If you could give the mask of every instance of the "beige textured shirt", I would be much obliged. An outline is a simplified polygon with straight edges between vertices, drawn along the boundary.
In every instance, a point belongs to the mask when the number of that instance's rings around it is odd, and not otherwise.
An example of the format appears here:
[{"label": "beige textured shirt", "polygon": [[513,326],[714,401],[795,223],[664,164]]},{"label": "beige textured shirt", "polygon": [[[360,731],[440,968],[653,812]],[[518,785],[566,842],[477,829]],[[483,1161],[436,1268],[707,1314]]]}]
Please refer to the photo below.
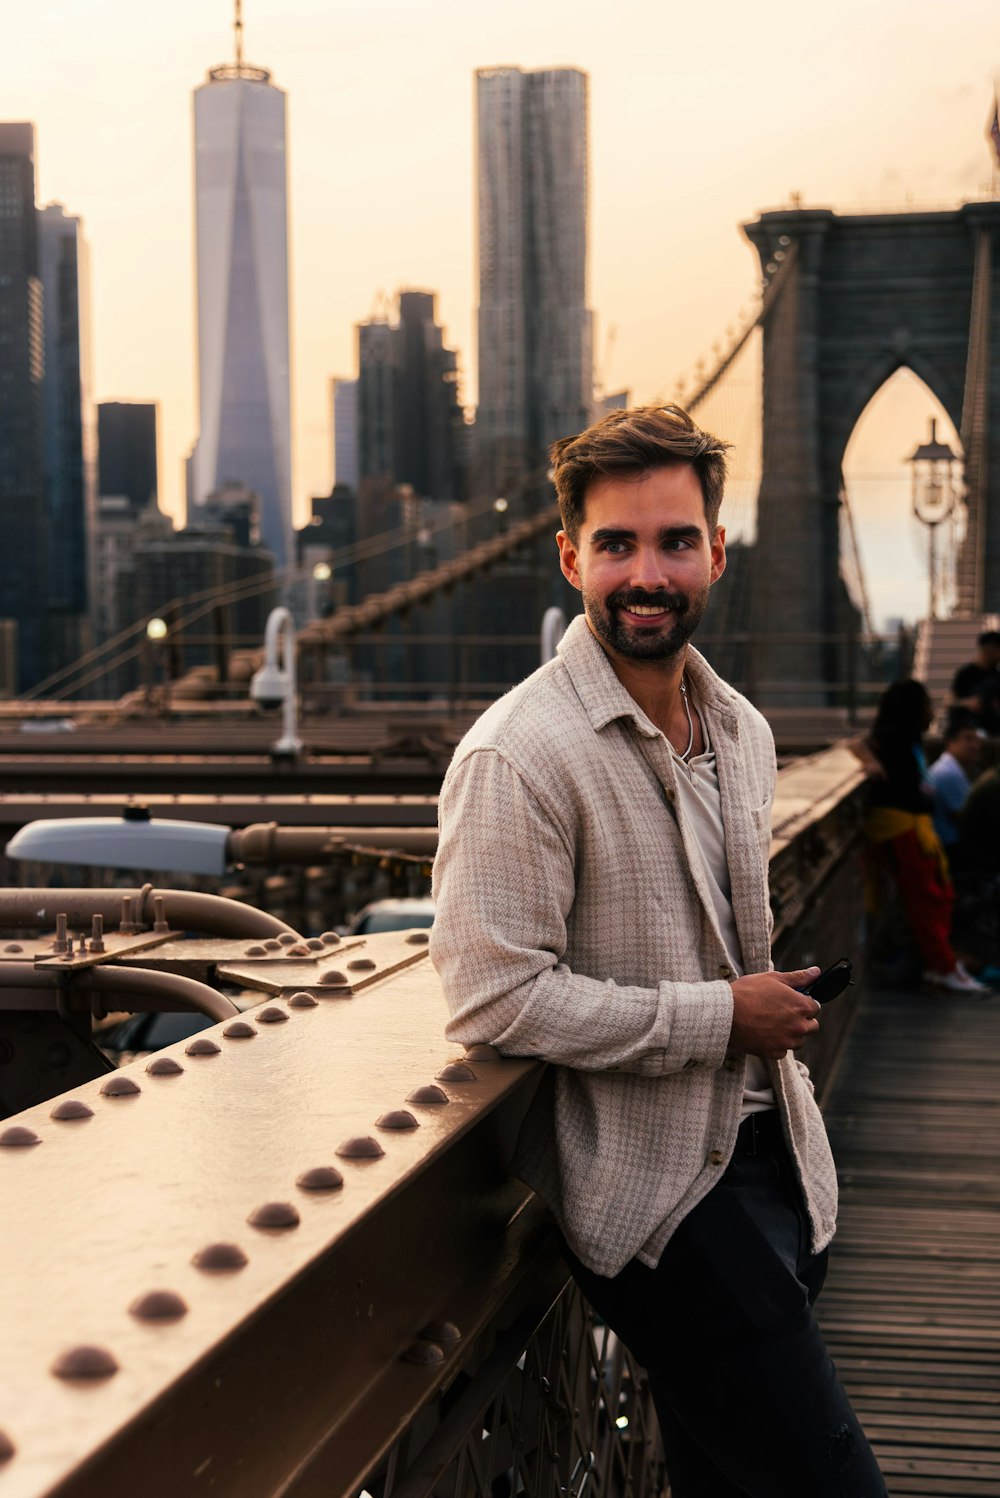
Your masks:
[{"label": "beige textured shirt", "polygon": [[[578,1257],[598,1274],[614,1275],[635,1255],[654,1265],[678,1223],[719,1179],[733,1149],[744,1087],[745,1058],[726,1055],[732,1020],[731,971],[698,850],[678,804],[675,766],[668,742],[621,685],[602,649],[580,616],[569,626],[557,656],[488,710],[459,745],[442,789],[431,950],[450,1007],[449,1038],[551,1062],[519,1139],[515,1170],[549,1202]],[[776,762],[766,721],[689,647],[687,668],[715,748],[735,920],[747,973],[770,968],[767,865]],[[816,1251],[833,1237],[837,1180],[824,1128],[803,1068],[790,1055],[768,1069],[807,1201]]]}]

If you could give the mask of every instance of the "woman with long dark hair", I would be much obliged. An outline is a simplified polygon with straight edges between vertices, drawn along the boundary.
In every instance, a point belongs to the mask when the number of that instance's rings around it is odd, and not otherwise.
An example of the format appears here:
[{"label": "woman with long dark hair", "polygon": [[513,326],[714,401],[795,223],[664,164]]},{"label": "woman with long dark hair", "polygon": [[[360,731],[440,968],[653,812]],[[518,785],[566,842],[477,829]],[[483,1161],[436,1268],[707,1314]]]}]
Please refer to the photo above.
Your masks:
[{"label": "woman with long dark hair", "polygon": [[870,775],[869,809],[864,827],[875,868],[888,871],[897,886],[915,944],[924,963],[923,981],[934,987],[958,993],[988,993],[988,989],[967,972],[951,946],[950,931],[954,896],[945,855],[933,825],[933,790],[927,780],[922,738],[932,721],[933,709],[925,686],[913,678],[892,683],[881,696],[870,734],[852,747]]}]

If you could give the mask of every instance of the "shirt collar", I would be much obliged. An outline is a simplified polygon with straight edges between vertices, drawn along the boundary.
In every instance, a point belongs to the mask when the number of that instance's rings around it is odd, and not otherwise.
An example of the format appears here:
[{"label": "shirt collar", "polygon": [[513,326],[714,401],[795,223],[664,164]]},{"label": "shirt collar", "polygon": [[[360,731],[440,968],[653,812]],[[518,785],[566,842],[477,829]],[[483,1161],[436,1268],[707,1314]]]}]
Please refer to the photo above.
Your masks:
[{"label": "shirt collar", "polygon": [[[639,733],[648,738],[661,737],[660,732],[628,692],[617,676],[607,655],[581,613],[570,623],[558,647],[558,652],[594,730],[599,732],[612,722],[625,718],[630,719]],[[736,718],[736,694],[722,681],[698,652],[689,645],[686,660],[686,670],[701,706],[708,711],[717,713],[724,722]]]}]

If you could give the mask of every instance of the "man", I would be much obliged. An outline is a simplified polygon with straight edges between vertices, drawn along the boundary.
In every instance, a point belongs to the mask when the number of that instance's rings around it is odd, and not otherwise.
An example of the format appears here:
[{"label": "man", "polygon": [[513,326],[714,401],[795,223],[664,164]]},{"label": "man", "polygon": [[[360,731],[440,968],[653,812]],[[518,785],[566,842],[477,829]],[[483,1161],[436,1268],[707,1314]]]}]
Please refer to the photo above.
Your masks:
[{"label": "man", "polygon": [[933,791],[933,820],[939,838],[952,863],[958,839],[958,818],[971,790],[972,779],[979,764],[982,751],[982,736],[975,713],[968,709],[953,708],[946,724],[944,750],[927,772],[927,781]]},{"label": "man", "polygon": [[1000,733],[1000,632],[988,629],[977,637],[976,659],[957,669],[952,681],[951,692],[953,706],[969,708],[976,713],[981,727],[990,734]]},{"label": "man", "polygon": [[810,1304],[822,1281],[835,1218],[836,1179],[822,1122],[804,1072],[789,1054],[817,1027],[818,1004],[801,992],[818,971],[770,972],[767,862],[776,764],[766,722],[687,643],[725,566],[725,534],[717,523],[725,476],[724,447],[676,407],[621,410],[551,450],[563,524],[558,539],[562,572],[583,595],[585,614],[567,629],[557,657],[487,711],[459,746],[442,790],[431,953],[452,1011],[449,1037],[552,1062],[523,1129],[514,1168],[549,1202],[563,1230],[575,1273],[589,1299],[649,1372],[663,1431],[673,1498],[879,1498],[885,1487],[814,1324]]}]

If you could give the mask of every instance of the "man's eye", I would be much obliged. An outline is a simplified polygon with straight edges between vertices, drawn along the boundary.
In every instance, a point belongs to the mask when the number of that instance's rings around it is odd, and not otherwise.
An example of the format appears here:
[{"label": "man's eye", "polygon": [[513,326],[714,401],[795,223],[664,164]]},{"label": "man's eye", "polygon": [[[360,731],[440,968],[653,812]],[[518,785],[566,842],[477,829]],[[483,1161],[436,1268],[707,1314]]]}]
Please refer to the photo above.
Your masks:
[{"label": "man's eye", "polygon": [[626,543],[622,541],[608,541],[603,543],[601,549],[606,552],[612,554],[618,554],[626,549]]}]

